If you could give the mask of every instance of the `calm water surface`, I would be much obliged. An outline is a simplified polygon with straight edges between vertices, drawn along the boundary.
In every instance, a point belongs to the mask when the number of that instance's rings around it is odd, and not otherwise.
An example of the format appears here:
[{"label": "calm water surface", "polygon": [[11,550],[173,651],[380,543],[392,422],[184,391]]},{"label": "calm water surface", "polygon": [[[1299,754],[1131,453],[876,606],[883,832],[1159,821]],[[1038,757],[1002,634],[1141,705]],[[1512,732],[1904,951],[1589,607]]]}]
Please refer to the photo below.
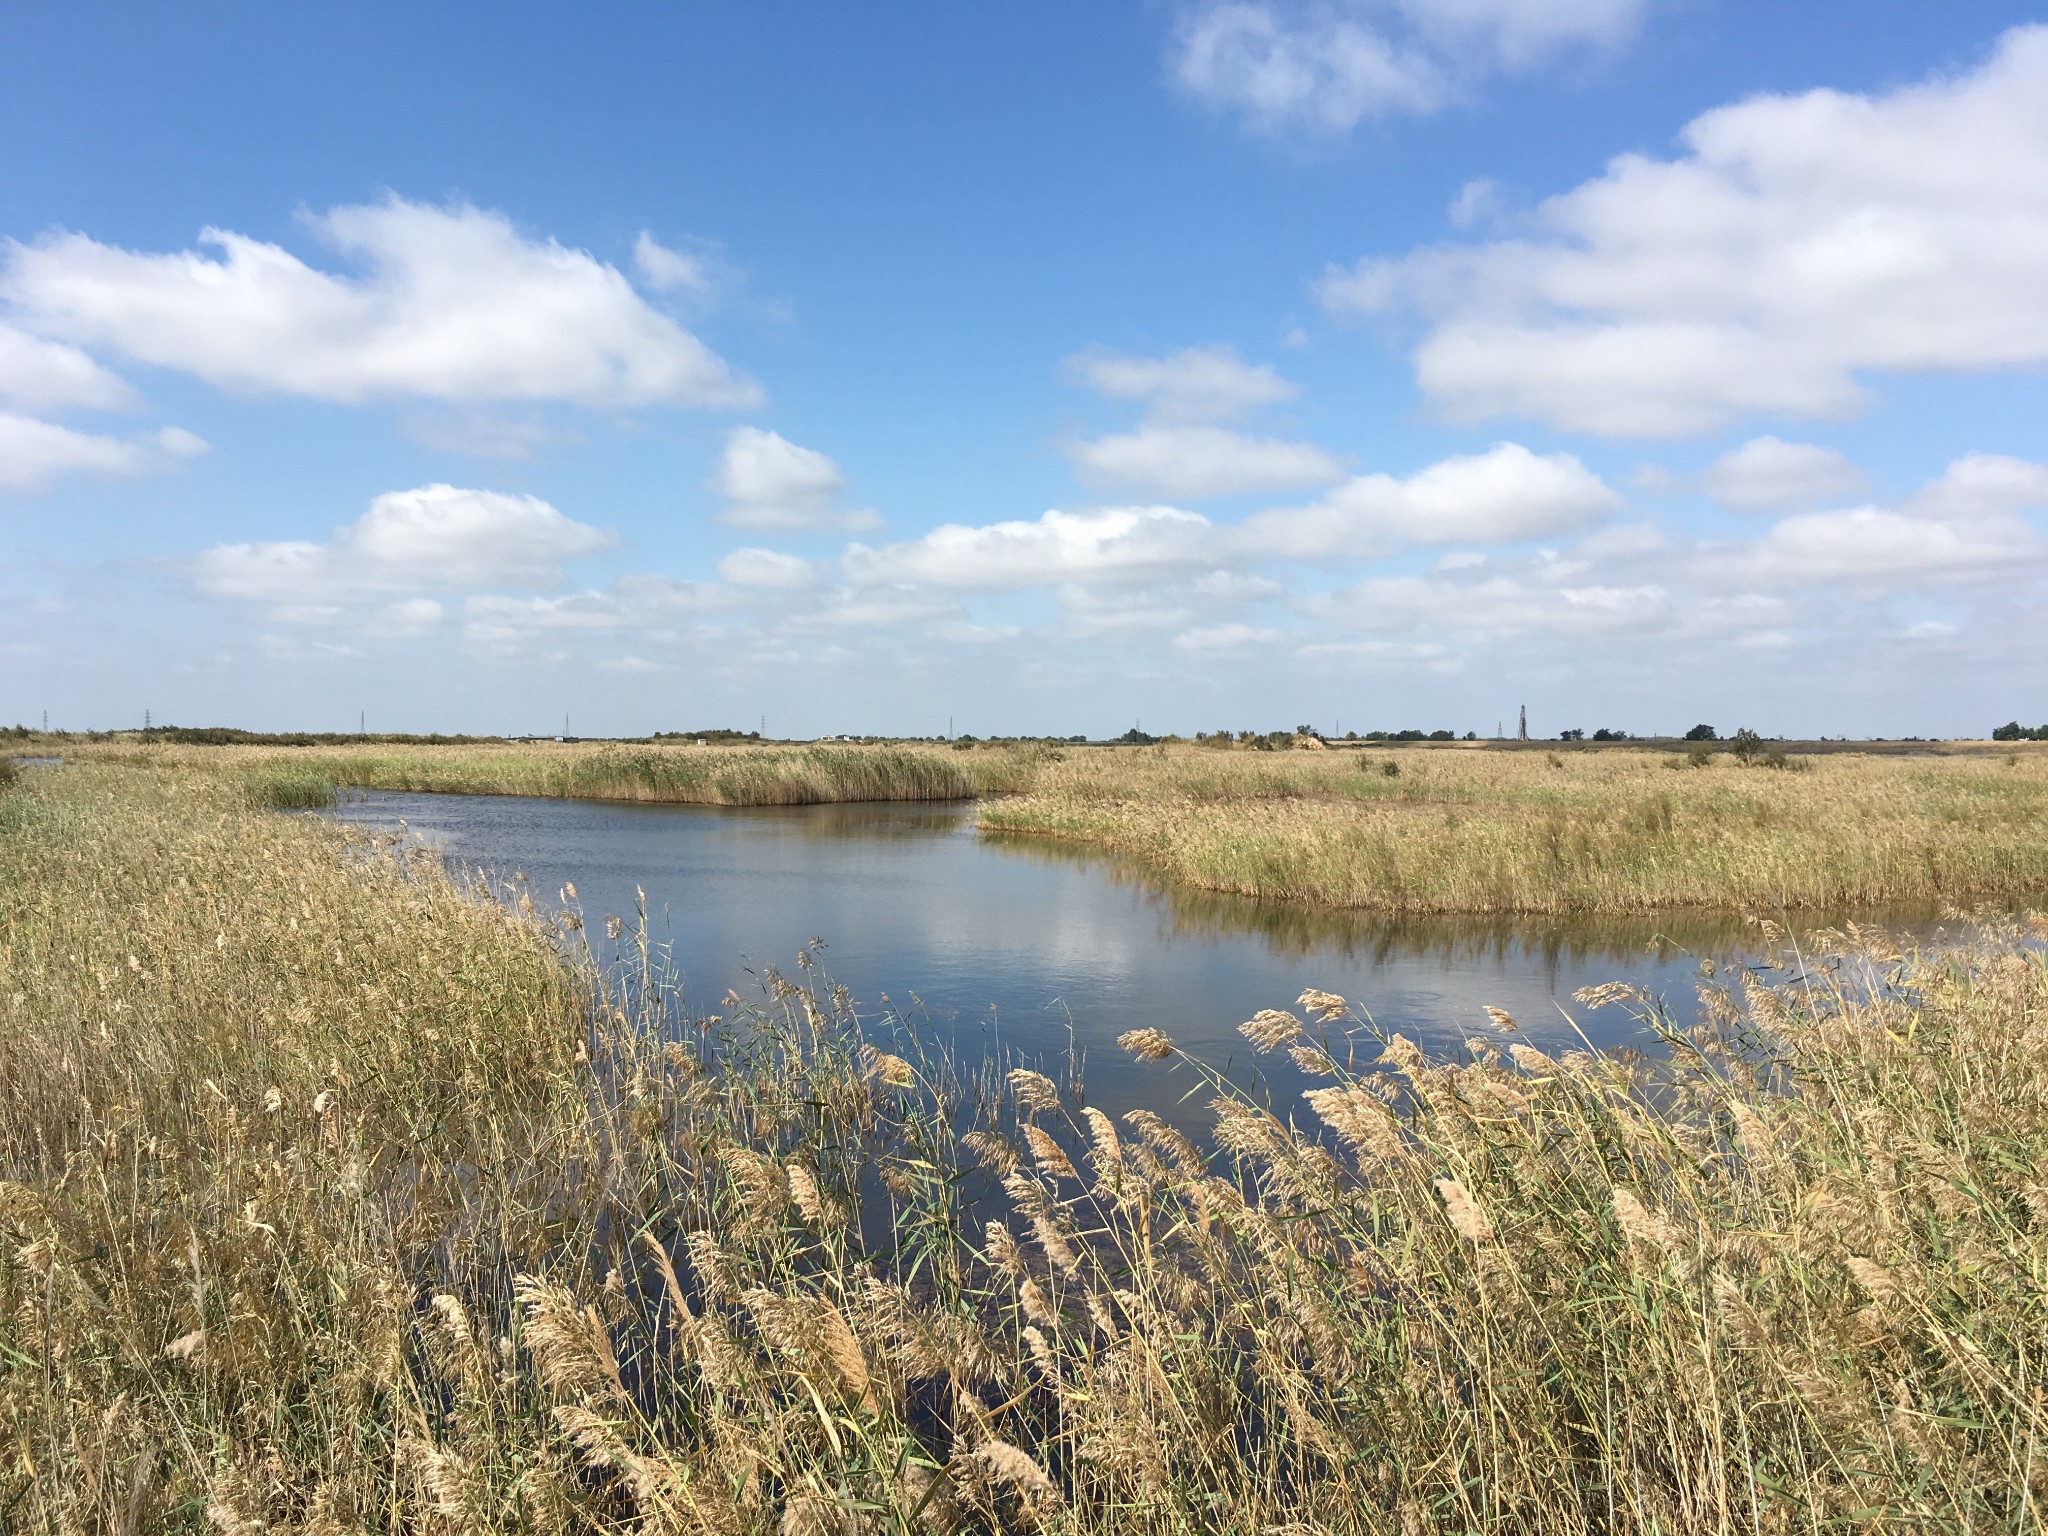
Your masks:
[{"label": "calm water surface", "polygon": [[1112,1043],[1122,1030],[1154,1026],[1217,1065],[1247,1062],[1236,1026],[1262,1007],[1287,1007],[1306,986],[1342,993],[1384,1027],[1444,1050],[1485,1029],[1484,1005],[1507,1008],[1533,1042],[1553,1048],[1579,1043],[1566,1009],[1596,1045],[1650,1044],[1621,1008],[1591,1012],[1570,1000],[1575,988],[1622,978],[1659,993],[1679,1020],[1692,1016],[1702,960],[1726,964],[1756,955],[1752,932],[1737,919],[1668,916],[1657,921],[1399,920],[1309,910],[1162,888],[1119,859],[1061,843],[978,835],[970,806],[871,804],[746,810],[494,797],[363,793],[333,813],[349,823],[405,826],[459,867],[528,879],[536,904],[549,905],[573,882],[594,945],[604,949],[604,916],[632,917],[642,888],[654,936],[667,944],[693,1010],[714,1011],[729,988],[758,997],[766,967],[795,975],[794,957],[814,937],[824,942],[817,970],[852,992],[866,1014],[903,1016],[962,1051],[1009,1050],[1029,1059],[1083,1051],[1090,1096],[1105,1104],[1159,1101],[1160,1072],[1128,1064]]}]

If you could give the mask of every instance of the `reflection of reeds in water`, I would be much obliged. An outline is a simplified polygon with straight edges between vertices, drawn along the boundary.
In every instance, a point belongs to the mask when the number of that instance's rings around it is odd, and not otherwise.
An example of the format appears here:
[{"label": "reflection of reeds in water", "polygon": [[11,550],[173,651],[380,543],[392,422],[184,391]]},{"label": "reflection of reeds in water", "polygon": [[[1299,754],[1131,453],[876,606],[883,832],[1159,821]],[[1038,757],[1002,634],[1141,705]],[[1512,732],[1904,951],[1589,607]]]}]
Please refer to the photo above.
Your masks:
[{"label": "reflection of reeds in water", "polygon": [[[1084,867],[1146,899],[1175,936],[1199,938],[1221,933],[1257,936],[1277,955],[1292,959],[1331,955],[1372,967],[1407,958],[1432,961],[1446,969],[1518,962],[1552,978],[1600,959],[1626,965],[1644,956],[1757,957],[1766,947],[1759,921],[1735,913],[1685,908],[1652,914],[1613,913],[1594,917],[1381,912],[1255,899],[1173,883],[1153,863],[1090,844],[995,832],[983,836],[1007,855],[1046,864]],[[1876,913],[1803,913],[1799,931],[1839,928],[1849,920],[1922,930],[1942,915],[1934,910],[1905,908]]]},{"label": "reflection of reeds in water", "polygon": [[[25,1529],[277,1531],[1560,1531],[2023,1530],[2039,1523],[2043,1274],[2048,1272],[2048,971],[2016,927],[1932,962],[1852,932],[1835,979],[1746,977],[1654,1068],[1629,1055],[1535,1051],[1501,1016],[1454,1062],[1355,1029],[1343,998],[1317,992],[1247,1022],[1252,1047],[1289,1054],[1316,1085],[1277,1115],[1144,1030],[1127,1047],[1210,1100],[1211,1151],[1142,1110],[1113,1121],[1063,1083],[1021,1068],[1001,1090],[908,1042],[865,1038],[847,1000],[796,976],[677,1039],[644,1027],[660,978],[577,975],[523,912],[464,901],[431,862],[367,844],[345,858],[331,826],[258,814],[222,782],[92,768],[18,783],[0,803],[0,1497]],[[1002,1192],[985,1226],[962,1195],[979,1178]],[[1609,988],[1586,1005],[1641,1006]]]}]

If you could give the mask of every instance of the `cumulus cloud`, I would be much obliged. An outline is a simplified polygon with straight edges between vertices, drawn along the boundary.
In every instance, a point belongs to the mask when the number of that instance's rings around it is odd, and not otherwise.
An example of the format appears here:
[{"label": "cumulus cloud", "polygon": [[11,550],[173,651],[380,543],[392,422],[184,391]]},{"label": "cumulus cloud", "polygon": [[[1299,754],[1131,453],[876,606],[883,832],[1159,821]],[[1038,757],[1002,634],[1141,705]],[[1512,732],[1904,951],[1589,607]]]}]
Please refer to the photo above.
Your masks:
[{"label": "cumulus cloud", "polygon": [[56,477],[74,472],[128,478],[162,470],[210,451],[208,443],[180,428],[166,428],[130,439],[84,432],[35,418],[0,411],[0,490],[25,491],[38,489]]},{"label": "cumulus cloud", "polygon": [[1096,347],[1067,358],[1064,368],[1070,381],[1106,396],[1142,404],[1150,420],[1167,424],[1235,420],[1262,407],[1294,399],[1300,388],[1267,365],[1247,364],[1229,346],[1190,347],[1163,357],[1131,356]]},{"label": "cumulus cloud", "polygon": [[1033,521],[1016,520],[978,526],[946,524],[915,540],[873,548],[856,543],[842,557],[846,574],[855,584],[912,583],[955,588],[1013,588],[1075,582],[1124,581],[1215,564],[1219,548],[1216,527],[1199,514],[1168,506],[1141,506],[1073,513],[1052,509]]},{"label": "cumulus cloud", "polygon": [[1864,403],[1863,373],[1969,371],[2036,366],[2048,360],[2048,26],[2014,28],[1979,69],[1875,95],[1826,90],[1757,97],[1707,112],[1685,127],[1678,159],[1621,155],[1598,177],[1539,205],[1523,235],[1482,244],[1433,248],[1328,274],[1321,292],[1337,311],[1421,314],[1429,327],[1414,355],[1418,382],[1440,412],[1459,420],[1511,414],[1611,436],[1694,435],[1751,414],[1846,417]]},{"label": "cumulus cloud", "polygon": [[817,585],[821,574],[816,563],[791,554],[760,548],[740,548],[729,553],[718,561],[717,570],[721,579],[736,586],[778,589],[799,589]]},{"label": "cumulus cloud", "polygon": [[775,432],[742,425],[731,430],[710,485],[729,502],[720,519],[731,527],[768,531],[866,530],[880,527],[881,519],[871,510],[841,510],[837,504],[851,483],[839,465],[826,454],[794,443]]},{"label": "cumulus cloud", "polygon": [[17,324],[51,339],[113,350],[142,363],[188,372],[225,388],[353,402],[376,397],[415,396],[457,401],[564,400],[602,408],[668,402],[722,407],[758,404],[761,392],[668,316],[651,307],[617,269],[584,252],[524,236],[504,215],[463,204],[438,207],[392,198],[377,204],[339,207],[308,219],[313,233],[357,267],[352,274],[319,270],[278,245],[223,229],[203,230],[198,249],[164,253],[130,251],[66,231],[5,245],[0,288]]},{"label": "cumulus cloud", "polygon": [[1538,455],[1515,443],[1503,443],[1483,454],[1445,459],[1403,479],[1380,473],[1354,477],[1311,506],[1265,511],[1245,521],[1243,536],[1248,547],[1289,558],[1375,557],[1403,543],[1493,543],[1554,535],[1580,528],[1619,509],[1622,499],[1570,454]]},{"label": "cumulus cloud", "polygon": [[1610,48],[1627,40],[1639,25],[1646,0],[1228,0],[1187,9],[1174,36],[1168,67],[1181,87],[1213,106],[1238,112],[1255,127],[1341,133],[1368,118],[1433,112],[1464,96],[1475,83],[1492,74],[1530,71],[1570,48]]},{"label": "cumulus cloud", "polygon": [[1701,479],[1707,493],[1720,504],[1741,511],[1778,510],[1809,505],[1857,493],[1865,483],[1863,472],[1838,451],[1816,445],[1786,442],[1769,435],[1753,439],[1716,459]]},{"label": "cumulus cloud", "polygon": [[564,562],[605,551],[617,543],[612,533],[571,520],[540,498],[437,484],[378,496],[359,520],[337,529],[329,542],[291,541],[229,544],[209,549],[191,561],[190,576],[204,595],[265,603],[307,616],[331,616],[344,604],[370,594],[432,591],[510,584],[550,584],[559,580]]},{"label": "cumulus cloud", "polygon": [[1905,501],[1900,509],[1910,515],[1951,519],[1987,518],[2048,505],[2048,465],[2008,456],[1979,453],[1967,455],[1951,463],[1941,476]]},{"label": "cumulus cloud", "polygon": [[2000,580],[2042,568],[2048,545],[2019,512],[2048,504],[2048,466],[2005,456],[1977,454],[1955,460],[1938,478],[1894,507],[1865,506],[1836,511],[1806,512],[1783,518],[1755,542],[1709,550],[1710,558],[1761,584],[1845,583],[1862,590],[1898,590]]},{"label": "cumulus cloud", "polygon": [[131,409],[138,401],[126,382],[103,368],[79,348],[35,336],[0,322],[0,400],[29,410],[50,410],[74,407],[104,410]]},{"label": "cumulus cloud", "polygon": [[1914,583],[1967,573],[1998,570],[2019,562],[2039,561],[2042,543],[2029,529],[2004,521],[1962,524],[1913,517],[1889,510],[1866,507],[1837,512],[1799,514],[1782,520],[1767,533],[1753,552],[1758,575],[1770,580],[1806,582],[1885,577],[1913,577]]},{"label": "cumulus cloud", "polygon": [[1200,425],[1173,426],[1153,425],[1128,433],[1109,435],[1075,445],[1068,454],[1084,477],[1101,482],[1144,487],[1172,497],[1200,498],[1256,491],[1296,490],[1328,484],[1342,476],[1342,468],[1330,454],[1310,443],[1244,435],[1224,427]]}]

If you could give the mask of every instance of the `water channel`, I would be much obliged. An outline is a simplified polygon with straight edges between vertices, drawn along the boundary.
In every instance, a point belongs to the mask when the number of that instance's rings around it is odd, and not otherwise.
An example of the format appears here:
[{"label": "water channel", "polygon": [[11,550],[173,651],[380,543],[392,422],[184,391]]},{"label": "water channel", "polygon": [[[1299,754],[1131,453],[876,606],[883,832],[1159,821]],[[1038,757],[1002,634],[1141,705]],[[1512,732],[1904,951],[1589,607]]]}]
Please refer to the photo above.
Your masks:
[{"label": "water channel", "polygon": [[1668,914],[1654,920],[1402,919],[1306,909],[1167,888],[1117,857],[1063,843],[977,834],[971,805],[868,804],[759,809],[368,792],[354,794],[331,814],[353,824],[406,827],[457,867],[526,880],[537,904],[548,906],[572,883],[594,947],[605,951],[605,916],[633,919],[639,892],[693,1011],[715,1011],[729,988],[758,999],[768,967],[796,976],[795,956],[814,938],[823,941],[815,972],[847,988],[866,1016],[902,1018],[968,1056],[990,1051],[1043,1062],[1082,1052],[1090,1096],[1107,1107],[1151,1103],[1190,1087],[1125,1061],[1112,1042],[1125,1029],[1157,1027],[1214,1065],[1245,1068],[1248,1049],[1235,1027],[1261,1008],[1289,1006],[1307,986],[1342,994],[1382,1027],[1443,1051],[1486,1029],[1485,1005],[1508,1009],[1531,1042],[1551,1049],[1579,1044],[1655,1046],[1624,1008],[1589,1010],[1571,1001],[1578,987],[1626,979],[1663,998],[1673,1019],[1694,1015],[1702,961],[1721,966],[1758,955],[1756,932],[1736,916]]}]

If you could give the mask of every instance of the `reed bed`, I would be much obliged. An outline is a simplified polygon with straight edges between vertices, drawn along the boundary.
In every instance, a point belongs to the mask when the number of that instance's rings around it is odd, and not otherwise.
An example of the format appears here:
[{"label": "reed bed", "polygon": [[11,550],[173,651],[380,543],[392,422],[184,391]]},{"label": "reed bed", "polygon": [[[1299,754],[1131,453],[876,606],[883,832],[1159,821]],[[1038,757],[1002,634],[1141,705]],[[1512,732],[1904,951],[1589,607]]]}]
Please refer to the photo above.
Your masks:
[{"label": "reed bed", "polygon": [[[1531,1050],[1504,1014],[1482,1021],[1457,1059],[1432,1059],[1324,992],[1257,1015],[1242,1032],[1317,1080],[1301,1100],[1268,1104],[1146,1031],[1120,1043],[1210,1102],[1213,1134],[1199,1145],[1144,1112],[1111,1120],[1074,1083],[1019,1065],[1001,1082],[831,988],[803,957],[755,1003],[680,1022],[652,950],[604,975],[564,955],[578,917],[545,926],[527,897],[463,891],[401,844],[270,814],[234,779],[85,765],[0,788],[0,1519],[33,1531],[1131,1532],[2021,1531],[2039,1528],[2048,1307],[2048,924],[1992,926],[1972,948],[1910,956],[1870,932],[1816,936],[1799,958],[1712,982],[1702,1028],[1668,1035],[1669,1058]],[[1604,988],[1581,1002],[1661,1017],[1652,999]]]},{"label": "reed bed", "polygon": [[639,746],[599,743],[484,743],[443,747],[180,747],[122,741],[73,746],[77,759],[237,775],[274,807],[317,806],[347,788],[762,806],[869,800],[980,800],[979,825],[989,834],[1062,840],[1118,850],[1170,883],[1254,899],[1394,914],[1624,914],[1687,908],[1740,912],[1827,912],[2037,900],[2048,887],[2048,752],[2018,749],[1897,756],[1839,752],[1741,763],[1730,754],[1621,750],[1503,751],[1477,747],[1268,752],[1166,746],[1065,751],[1048,746]]},{"label": "reed bed", "polygon": [[923,746],[711,746],[592,743],[480,743],[440,747],[188,747],[127,740],[71,747],[77,760],[238,774],[272,805],[290,808],[324,803],[342,788],[740,806],[777,806],[866,801],[956,801],[1019,788],[1031,781],[1050,751],[1028,746],[962,752]]},{"label": "reed bed", "polygon": [[979,823],[988,832],[1068,839],[1121,850],[1187,886],[1259,898],[1399,913],[1623,913],[1687,907],[1766,912],[2038,899],[2048,888],[2048,752],[1904,757],[1843,754],[1790,759],[1786,768],[1741,765],[1732,757],[1629,751],[1506,752],[1483,750],[1261,753],[1132,747],[1075,754],[1043,771],[1027,792],[983,804]]}]

